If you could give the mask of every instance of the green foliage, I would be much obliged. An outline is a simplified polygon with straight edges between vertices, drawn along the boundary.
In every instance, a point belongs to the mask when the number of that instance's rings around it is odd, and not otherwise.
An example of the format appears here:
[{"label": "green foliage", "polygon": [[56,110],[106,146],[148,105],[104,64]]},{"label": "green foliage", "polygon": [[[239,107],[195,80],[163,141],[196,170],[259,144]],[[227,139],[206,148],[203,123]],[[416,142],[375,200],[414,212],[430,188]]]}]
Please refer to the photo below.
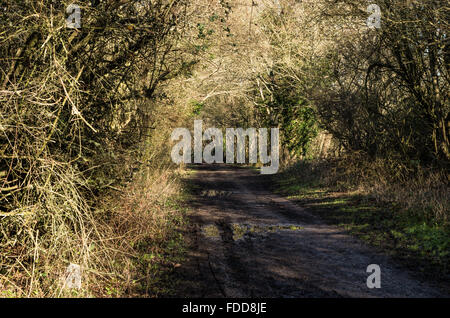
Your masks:
[{"label": "green foliage", "polygon": [[205,105],[202,103],[197,101],[193,101],[192,104],[192,114],[196,116],[200,115]]},{"label": "green foliage", "polygon": [[302,157],[307,155],[312,140],[317,136],[318,128],[315,113],[309,102],[298,88],[292,83],[284,78],[274,76],[270,76],[264,80],[269,84],[267,86],[272,89],[269,96],[264,99],[260,99],[258,105],[258,114],[264,124],[268,126],[279,127],[282,134],[282,141],[283,145],[293,156]]}]

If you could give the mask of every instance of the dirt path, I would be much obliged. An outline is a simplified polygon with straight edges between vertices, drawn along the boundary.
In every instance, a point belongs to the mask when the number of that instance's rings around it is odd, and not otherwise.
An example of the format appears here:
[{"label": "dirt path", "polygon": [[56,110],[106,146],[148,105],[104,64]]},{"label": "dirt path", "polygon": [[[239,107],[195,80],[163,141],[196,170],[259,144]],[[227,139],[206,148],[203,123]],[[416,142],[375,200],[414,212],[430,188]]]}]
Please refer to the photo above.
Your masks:
[{"label": "dirt path", "polygon": [[[182,281],[178,296],[183,297],[371,297],[433,297],[448,296],[430,284],[414,279],[412,273],[398,265],[386,256],[371,249],[360,241],[347,235],[342,229],[327,225],[317,217],[286,199],[270,192],[270,179],[251,170],[221,165],[222,166],[198,166],[194,168],[197,172],[191,181],[196,195],[191,203],[194,208],[192,219],[194,226],[191,237],[192,249],[187,260],[178,273]],[[369,264],[378,264],[381,268],[381,289],[369,289],[366,284],[367,276],[366,270]]]}]

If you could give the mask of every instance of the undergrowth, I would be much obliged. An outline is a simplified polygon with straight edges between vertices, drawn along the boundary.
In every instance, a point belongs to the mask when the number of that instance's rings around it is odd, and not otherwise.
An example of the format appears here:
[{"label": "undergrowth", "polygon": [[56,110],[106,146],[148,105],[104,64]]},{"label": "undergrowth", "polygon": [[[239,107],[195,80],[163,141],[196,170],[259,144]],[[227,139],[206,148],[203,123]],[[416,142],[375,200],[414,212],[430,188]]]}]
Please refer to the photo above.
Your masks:
[{"label": "undergrowth", "polygon": [[[66,214],[62,210],[52,215],[39,213],[27,214],[19,214],[3,219],[1,224],[2,234],[0,283],[1,297],[158,297],[158,295],[170,293],[170,272],[176,268],[182,260],[184,249],[180,228],[185,224],[184,211],[178,173],[169,168],[161,169],[146,168],[139,172],[131,182],[104,195],[95,208],[80,210],[75,214]],[[81,290],[65,288],[65,270],[70,263],[80,264],[82,271],[82,286]],[[77,208],[76,201],[67,203],[69,209]],[[72,221],[72,215],[79,219]],[[14,234],[15,240],[9,238]]]}]

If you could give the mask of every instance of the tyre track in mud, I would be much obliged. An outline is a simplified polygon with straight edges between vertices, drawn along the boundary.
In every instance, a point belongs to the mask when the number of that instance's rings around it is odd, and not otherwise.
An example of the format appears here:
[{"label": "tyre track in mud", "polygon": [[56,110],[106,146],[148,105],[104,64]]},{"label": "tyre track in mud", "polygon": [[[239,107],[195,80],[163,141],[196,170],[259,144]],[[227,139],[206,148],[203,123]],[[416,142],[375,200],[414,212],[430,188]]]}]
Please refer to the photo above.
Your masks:
[{"label": "tyre track in mud", "polygon": [[[222,165],[199,165],[191,168],[197,171],[189,181],[193,188],[192,211],[190,217],[192,225],[188,235],[190,245],[187,260],[177,273],[180,284],[176,293],[177,297],[213,298],[218,297],[270,297],[291,298],[314,297],[449,297],[448,293],[439,288],[436,284],[418,279],[416,275],[395,262],[383,253],[372,249],[359,240],[350,236],[341,229],[326,224],[318,217],[292,202],[270,191],[270,178],[260,175],[254,170]],[[381,267],[382,289],[369,289],[366,284],[367,276],[366,269],[369,264],[377,264]]]}]

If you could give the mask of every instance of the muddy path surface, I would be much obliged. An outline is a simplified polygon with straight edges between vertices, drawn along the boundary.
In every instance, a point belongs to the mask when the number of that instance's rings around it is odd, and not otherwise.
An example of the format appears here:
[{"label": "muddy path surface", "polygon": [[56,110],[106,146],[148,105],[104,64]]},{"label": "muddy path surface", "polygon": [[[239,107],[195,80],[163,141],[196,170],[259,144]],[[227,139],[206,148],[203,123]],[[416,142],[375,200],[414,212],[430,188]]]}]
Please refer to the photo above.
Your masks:
[{"label": "muddy path surface", "polygon": [[[419,279],[411,271],[404,268],[379,251],[373,249],[336,227],[327,225],[318,217],[292,202],[270,191],[270,178],[248,169],[222,165],[199,165],[191,168],[196,172],[189,180],[194,192],[191,204],[193,208],[190,216],[192,225],[188,235],[190,245],[187,260],[177,273],[180,284],[176,297],[281,297],[286,298],[309,297],[449,297],[447,293],[433,284]],[[369,275],[366,271],[370,264],[378,264],[381,268],[381,289],[368,289],[366,282]]]}]

